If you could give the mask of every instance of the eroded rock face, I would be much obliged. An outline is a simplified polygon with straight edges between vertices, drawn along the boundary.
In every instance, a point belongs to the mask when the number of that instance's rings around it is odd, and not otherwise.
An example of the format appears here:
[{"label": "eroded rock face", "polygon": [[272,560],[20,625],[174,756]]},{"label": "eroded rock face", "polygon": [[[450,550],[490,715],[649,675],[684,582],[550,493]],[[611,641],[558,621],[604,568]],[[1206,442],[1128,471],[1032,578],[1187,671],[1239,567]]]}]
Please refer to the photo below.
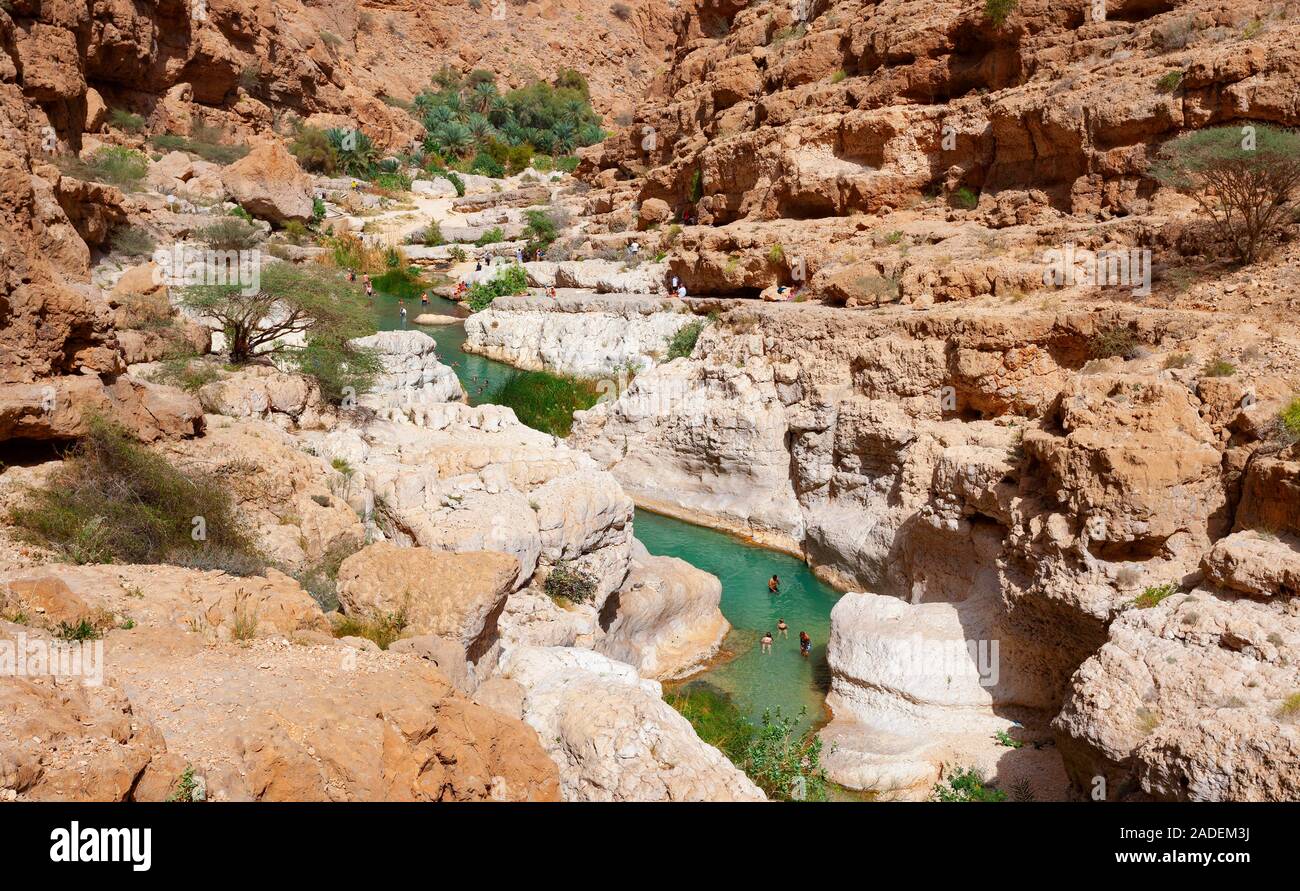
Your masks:
[{"label": "eroded rock face", "polygon": [[359,400],[360,404],[379,410],[404,403],[466,401],[466,395],[453,369],[441,363],[436,352],[436,341],[427,334],[417,331],[384,331],[367,337],[355,339],[352,345],[376,351],[381,358],[382,372],[372,389]]},{"label": "eroded rock face", "polygon": [[629,369],[648,368],[666,355],[672,336],[695,319],[687,312],[673,311],[682,308],[679,302],[628,295],[622,298],[610,297],[597,299],[576,295],[552,299],[525,298],[498,298],[489,309],[466,318],[466,350],[520,367],[585,377],[616,377],[621,371],[626,378]]},{"label": "eroded rock face", "polygon": [[222,181],[231,198],[251,214],[279,225],[292,221],[305,223],[313,216],[312,181],[300,168],[297,161],[277,139],[258,144],[248,155],[221,170]]},{"label": "eroded rock face", "polygon": [[[763,793],[716,749],[700,741],[686,720],[662,700],[658,682],[639,678],[636,669],[587,649],[518,647],[505,654],[498,676],[519,686],[516,696],[524,721],[537,730],[545,748],[560,769],[562,797],[571,801],[696,801],[708,800],[763,801]],[[505,696],[497,690],[495,702],[503,708]]]},{"label": "eroded rock face", "polygon": [[597,649],[611,658],[634,665],[643,677],[666,680],[690,675],[717,651],[731,626],[720,611],[721,583],[717,578],[678,558],[650,555],[638,540],[633,546],[631,570],[623,586],[616,594],[616,608]]},{"label": "eroded rock face", "polygon": [[495,619],[515,585],[519,564],[513,556],[490,552],[449,553],[418,547],[401,548],[386,542],[377,542],[346,558],[338,570],[338,593],[343,612],[363,616],[401,614],[406,622],[405,630],[415,635],[434,635],[448,639],[467,651],[485,634],[495,634]]},{"label": "eroded rock face", "polygon": [[1112,623],[1107,643],[1080,667],[1056,724],[1067,769],[1077,789],[1111,799],[1152,798],[1164,800],[1292,800],[1300,790],[1300,729],[1285,704],[1295,693],[1297,674],[1292,655],[1300,628],[1294,600],[1259,602],[1209,589],[1199,588],[1167,597],[1154,608],[1126,610]]},{"label": "eroded rock face", "polygon": [[[308,594],[282,574],[243,578],[163,566],[68,567],[55,565],[9,574],[0,584],[7,602],[47,606],[110,624],[103,646],[103,687],[83,686],[76,677],[53,685],[48,677],[0,678],[0,750],[5,751],[0,786],[11,798],[75,800],[162,800],[177,793],[182,773],[189,769],[209,800],[549,800],[557,798],[556,770],[527,726],[459,697],[431,664],[417,656],[357,650],[325,634],[326,620]],[[47,640],[40,624],[18,626],[0,623],[0,638]]]}]

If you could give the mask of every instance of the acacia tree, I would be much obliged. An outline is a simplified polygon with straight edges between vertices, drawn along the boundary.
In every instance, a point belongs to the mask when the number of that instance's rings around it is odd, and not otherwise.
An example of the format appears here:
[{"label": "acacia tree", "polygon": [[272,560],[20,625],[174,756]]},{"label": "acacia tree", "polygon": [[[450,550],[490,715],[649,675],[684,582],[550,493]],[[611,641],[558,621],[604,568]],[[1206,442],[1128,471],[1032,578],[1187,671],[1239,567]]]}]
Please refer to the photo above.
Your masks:
[{"label": "acacia tree", "polygon": [[1262,124],[1239,127],[1225,126],[1187,133],[1167,143],[1151,171],[1157,180],[1191,196],[1209,217],[1221,237],[1231,245],[1234,255],[1244,263],[1254,263],[1265,240],[1292,216],[1300,188],[1300,134]]},{"label": "acacia tree", "polygon": [[375,327],[367,309],[355,291],[325,267],[275,262],[261,269],[259,289],[250,294],[242,284],[200,285],[181,290],[181,305],[208,320],[209,326],[224,334],[230,363],[243,364],[263,358],[278,358],[317,378],[327,399],[338,402],[348,388],[357,393],[364,392],[381,366],[375,352],[351,345],[350,340],[374,333]]}]

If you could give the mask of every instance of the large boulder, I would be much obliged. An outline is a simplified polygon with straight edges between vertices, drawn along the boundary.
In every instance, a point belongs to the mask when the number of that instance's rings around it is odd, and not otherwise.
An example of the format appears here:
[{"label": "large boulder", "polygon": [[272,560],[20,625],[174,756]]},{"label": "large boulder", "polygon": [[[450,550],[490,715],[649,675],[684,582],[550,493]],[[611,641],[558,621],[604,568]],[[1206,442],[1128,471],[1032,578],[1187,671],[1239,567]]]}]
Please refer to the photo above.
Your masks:
[{"label": "large boulder", "polygon": [[253,215],[279,225],[292,221],[307,222],[313,214],[312,180],[299,166],[296,160],[279,141],[266,141],[253,148],[248,155],[224,168],[221,173],[221,179],[231,198]]},{"label": "large boulder", "polygon": [[650,555],[640,541],[633,541],[632,570],[623,586],[615,595],[617,604],[613,620],[596,648],[609,657],[634,665],[643,677],[666,680],[691,674],[716,652],[731,626],[720,611],[721,583],[716,577],[674,557]]},{"label": "large boulder", "polygon": [[718,750],[700,740],[687,720],[664,701],[659,683],[641,679],[634,668],[589,650],[554,647],[517,647],[503,656],[499,678],[516,683],[514,698],[525,722],[536,730],[544,748],[559,767],[564,800],[591,801],[763,801],[764,794]]},{"label": "large boulder", "polygon": [[451,640],[468,653],[484,634],[495,634],[494,620],[514,586],[519,566],[515,556],[487,551],[454,553],[420,547],[402,548],[387,542],[375,542],[343,561],[338,572],[338,595],[343,611],[351,615],[366,616],[398,614],[405,618],[405,630],[414,635],[434,635]]}]

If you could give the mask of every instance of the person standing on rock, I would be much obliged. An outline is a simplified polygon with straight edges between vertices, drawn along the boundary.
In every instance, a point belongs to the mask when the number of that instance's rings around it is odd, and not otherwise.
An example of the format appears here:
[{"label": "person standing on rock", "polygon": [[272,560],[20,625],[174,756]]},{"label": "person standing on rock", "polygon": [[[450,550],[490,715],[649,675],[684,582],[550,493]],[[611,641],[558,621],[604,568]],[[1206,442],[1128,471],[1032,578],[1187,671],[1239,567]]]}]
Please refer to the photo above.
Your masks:
[{"label": "person standing on rock", "polygon": [[812,647],[811,639],[806,631],[800,631],[800,650],[801,654],[804,658],[808,658],[810,656]]},{"label": "person standing on rock", "polygon": [[773,594],[778,594],[780,583],[778,575],[774,574],[771,578],[768,583],[769,592]]},{"label": "person standing on rock", "polygon": [[774,639],[772,633],[770,631],[766,632],[761,640],[761,652],[764,654],[770,654],[772,645]]},{"label": "person standing on rock", "polygon": [[788,639],[788,626],[782,617],[778,619],[777,627],[780,637]]}]

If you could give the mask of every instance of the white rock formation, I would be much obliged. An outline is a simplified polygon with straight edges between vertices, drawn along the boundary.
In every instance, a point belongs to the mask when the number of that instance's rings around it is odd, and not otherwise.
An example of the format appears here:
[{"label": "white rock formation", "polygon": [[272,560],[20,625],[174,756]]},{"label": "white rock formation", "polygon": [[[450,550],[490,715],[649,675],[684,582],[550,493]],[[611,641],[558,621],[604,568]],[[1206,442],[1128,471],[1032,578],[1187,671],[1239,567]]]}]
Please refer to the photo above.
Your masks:
[{"label": "white rock formation", "polygon": [[466,319],[466,350],[524,368],[545,370],[584,377],[612,377],[629,368],[646,369],[665,357],[670,339],[681,329],[696,319],[678,302],[629,294],[599,296],[565,295],[555,299],[534,297],[498,298],[490,308]]},{"label": "white rock formation", "polygon": [[360,404],[377,410],[405,403],[465,401],[465,393],[453,369],[440,362],[436,350],[436,341],[422,331],[382,331],[350,342],[355,346],[372,349],[380,355],[383,371],[369,392],[358,400]]},{"label": "white rock formation", "polygon": [[[660,684],[640,678],[633,667],[586,649],[518,647],[504,654],[492,704],[496,707],[509,700],[518,704],[519,716],[536,730],[544,748],[560,768],[562,796],[569,801],[763,801],[762,792],[717,749],[700,741],[688,721],[662,700]],[[500,679],[517,685],[510,694],[501,689]]]},{"label": "white rock formation", "polygon": [[1065,779],[1058,763],[1054,772],[1035,749],[998,748],[993,734],[1014,728],[1013,713],[1047,706],[1044,683],[1032,674],[1033,654],[999,635],[997,597],[983,594],[960,603],[910,603],[891,597],[862,593],[844,595],[833,610],[827,657],[833,680],[827,700],[835,719],[820,732],[826,744],[824,761],[829,777],[847,786],[872,791],[884,798],[925,799],[947,764],[972,765],[1003,787],[1026,777],[1042,796],[1058,797],[1064,793]]},{"label": "white rock formation", "polygon": [[720,610],[721,584],[716,577],[674,557],[650,555],[639,541],[633,541],[632,570],[617,597],[617,611],[597,649],[609,657],[636,666],[643,677],[666,680],[688,675],[717,651],[730,627]]}]

